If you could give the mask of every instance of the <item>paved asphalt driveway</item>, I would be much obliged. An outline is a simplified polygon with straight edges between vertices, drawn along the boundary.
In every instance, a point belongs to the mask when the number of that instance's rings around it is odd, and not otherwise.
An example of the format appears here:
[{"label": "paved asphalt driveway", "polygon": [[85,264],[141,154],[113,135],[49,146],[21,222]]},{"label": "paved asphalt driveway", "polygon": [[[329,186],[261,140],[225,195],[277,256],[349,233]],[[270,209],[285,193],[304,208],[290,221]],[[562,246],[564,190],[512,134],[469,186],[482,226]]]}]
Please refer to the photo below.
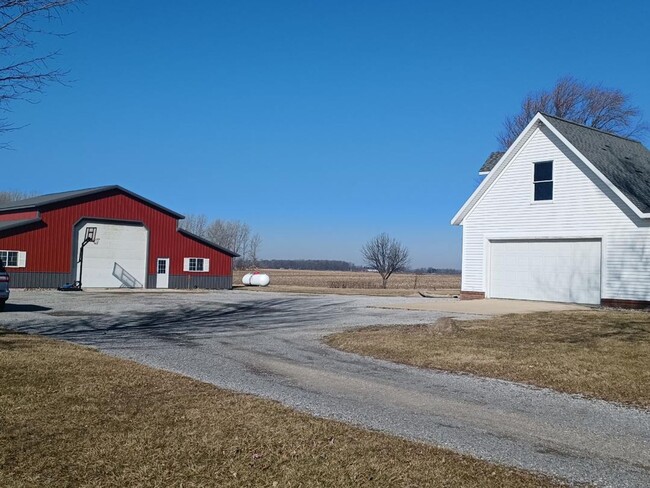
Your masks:
[{"label": "paved asphalt driveway", "polygon": [[274,399],[300,410],[439,445],[490,460],[566,478],[606,486],[650,486],[650,413],[501,381],[412,368],[332,350],[320,343],[321,336],[352,326],[377,324],[432,323],[442,313],[375,308],[387,303],[399,303],[399,298],[335,296],[313,296],[239,291],[202,293],[77,293],[14,291],[6,313],[0,314],[0,324],[15,330],[37,333],[97,347],[104,352],[184,374],[223,387]]}]

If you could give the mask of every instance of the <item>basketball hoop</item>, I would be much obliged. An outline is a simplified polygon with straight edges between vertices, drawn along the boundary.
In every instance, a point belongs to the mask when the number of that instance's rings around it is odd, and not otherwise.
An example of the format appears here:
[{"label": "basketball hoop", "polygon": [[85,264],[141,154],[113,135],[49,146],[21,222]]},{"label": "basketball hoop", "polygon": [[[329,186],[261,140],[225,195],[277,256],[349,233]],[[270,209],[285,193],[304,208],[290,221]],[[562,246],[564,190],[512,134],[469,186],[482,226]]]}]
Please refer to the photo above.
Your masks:
[{"label": "basketball hoop", "polygon": [[89,242],[95,242],[96,238],[97,231],[97,227],[87,227],[86,229],[84,241]]},{"label": "basketball hoop", "polygon": [[86,227],[85,238],[81,245],[79,253],[79,274],[78,287],[81,291],[82,284],[83,262],[83,258],[84,250],[85,246],[91,242],[96,243],[97,227]]}]

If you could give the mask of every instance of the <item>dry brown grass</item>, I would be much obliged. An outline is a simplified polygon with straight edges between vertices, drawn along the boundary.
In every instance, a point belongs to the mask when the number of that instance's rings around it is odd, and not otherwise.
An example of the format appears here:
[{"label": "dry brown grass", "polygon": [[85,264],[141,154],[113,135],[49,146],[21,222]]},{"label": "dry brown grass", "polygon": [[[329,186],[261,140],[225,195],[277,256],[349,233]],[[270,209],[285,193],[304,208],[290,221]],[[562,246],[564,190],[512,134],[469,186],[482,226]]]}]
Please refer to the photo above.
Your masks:
[{"label": "dry brown grass", "polygon": [[[382,282],[381,278],[377,273],[363,272],[287,270],[279,269],[261,269],[258,271],[269,274],[271,281],[270,285],[264,288],[252,287],[246,288],[261,291],[280,291],[310,293],[356,294],[388,296],[404,296],[417,295],[418,291],[439,295],[457,295],[460,291],[460,275],[446,275],[428,274],[418,275],[410,273],[404,273],[394,274],[388,281],[388,286],[385,290],[381,288]],[[247,271],[235,270],[232,281],[236,285],[241,284],[241,279]]]},{"label": "dry brown grass", "polygon": [[490,320],[456,321],[447,318],[434,325],[383,327],[373,327],[332,335],[326,339],[329,344],[340,349],[422,367],[470,373],[482,376],[505,379],[649,408],[650,400],[650,313],[634,311],[559,312],[501,316]]},{"label": "dry brown grass", "polygon": [[185,377],[114,358],[72,344],[0,332],[0,487],[50,486],[98,486],[111,487],[140,486],[265,486],[269,487],[354,486],[483,486],[503,487],[554,486],[550,480],[432,447],[298,413],[273,402],[230,392]]}]

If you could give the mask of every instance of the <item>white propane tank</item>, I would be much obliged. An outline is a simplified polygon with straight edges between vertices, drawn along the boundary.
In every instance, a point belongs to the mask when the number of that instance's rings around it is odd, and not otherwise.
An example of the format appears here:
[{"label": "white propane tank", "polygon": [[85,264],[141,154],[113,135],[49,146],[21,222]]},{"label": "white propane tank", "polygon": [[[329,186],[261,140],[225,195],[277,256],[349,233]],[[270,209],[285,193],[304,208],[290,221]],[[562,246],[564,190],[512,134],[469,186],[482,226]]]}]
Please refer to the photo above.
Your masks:
[{"label": "white propane tank", "polygon": [[253,286],[259,286],[263,287],[269,285],[270,281],[270,277],[266,274],[256,273],[248,273],[242,277],[242,282],[244,285]]}]

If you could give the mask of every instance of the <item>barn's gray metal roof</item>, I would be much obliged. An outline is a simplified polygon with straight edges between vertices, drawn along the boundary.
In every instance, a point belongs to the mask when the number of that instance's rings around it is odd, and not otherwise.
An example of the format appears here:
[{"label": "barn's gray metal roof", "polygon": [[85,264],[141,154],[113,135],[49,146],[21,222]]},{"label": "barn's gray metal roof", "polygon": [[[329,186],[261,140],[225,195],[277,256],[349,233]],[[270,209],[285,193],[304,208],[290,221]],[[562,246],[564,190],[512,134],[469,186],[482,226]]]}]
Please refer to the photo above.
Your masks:
[{"label": "barn's gray metal roof", "polygon": [[201,237],[193,233],[179,227],[178,232],[190,238],[198,241],[206,245],[215,249],[231,256],[232,257],[239,257],[240,255],[232,251],[222,247],[211,241],[207,239]]},{"label": "barn's gray metal roof", "polygon": [[183,219],[184,216],[130,191],[118,185],[111,185],[86,189],[56,193],[44,195],[6,203],[0,205],[0,211],[13,210],[34,209],[83,197],[97,194],[109,191],[117,190],[158,209],[178,219]]},{"label": "barn's gray metal roof", "polygon": [[41,218],[35,218],[31,219],[27,219],[10,221],[0,221],[0,232],[36,223],[41,222]]},{"label": "barn's gray metal roof", "polygon": [[[643,213],[650,213],[650,151],[638,141],[616,135],[543,113],[542,116],[563,136]],[[492,152],[480,170],[480,174],[491,171],[504,153],[500,152]]]}]

